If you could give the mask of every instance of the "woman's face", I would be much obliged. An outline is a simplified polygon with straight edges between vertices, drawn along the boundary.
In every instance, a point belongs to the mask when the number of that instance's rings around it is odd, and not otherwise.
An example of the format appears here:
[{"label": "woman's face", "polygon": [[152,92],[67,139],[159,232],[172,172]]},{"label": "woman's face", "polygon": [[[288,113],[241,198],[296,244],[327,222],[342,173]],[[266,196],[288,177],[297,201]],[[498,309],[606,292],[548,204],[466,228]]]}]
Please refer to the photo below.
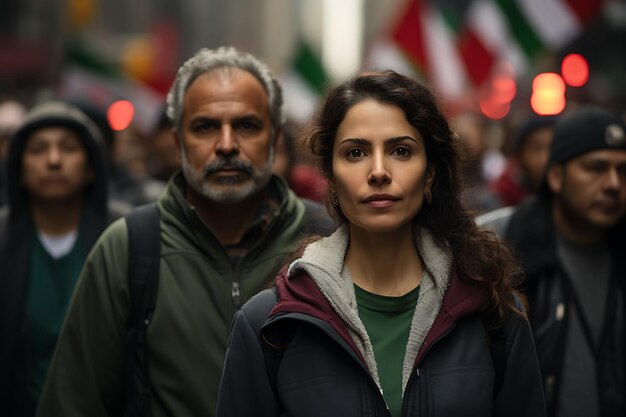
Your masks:
[{"label": "woman's face", "polygon": [[411,222],[422,206],[426,190],[430,188],[435,174],[431,170],[427,170],[427,160],[422,136],[407,120],[402,110],[395,105],[382,103],[372,99],[366,99],[351,107],[338,128],[334,144],[332,170],[334,178],[332,182],[337,192],[341,209],[352,225],[373,232],[388,232],[397,230],[404,226],[410,226]]}]

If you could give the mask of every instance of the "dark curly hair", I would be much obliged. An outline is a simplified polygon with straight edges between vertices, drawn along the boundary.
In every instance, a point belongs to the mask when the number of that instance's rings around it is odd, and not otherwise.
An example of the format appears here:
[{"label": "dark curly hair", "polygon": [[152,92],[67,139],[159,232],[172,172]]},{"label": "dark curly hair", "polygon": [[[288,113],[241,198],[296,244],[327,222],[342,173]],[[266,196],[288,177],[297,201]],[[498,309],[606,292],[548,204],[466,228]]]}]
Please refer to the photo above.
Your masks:
[{"label": "dark curly hair", "polygon": [[[456,270],[462,278],[478,284],[488,292],[489,300],[483,308],[484,313],[497,312],[501,324],[506,311],[521,312],[515,307],[513,282],[520,277],[521,271],[509,247],[498,239],[494,233],[480,228],[475,224],[472,214],[463,207],[460,198],[461,185],[459,171],[460,161],[458,140],[438,106],[437,101],[429,89],[421,83],[393,71],[363,72],[331,90],[319,107],[316,115],[305,131],[302,140],[318,158],[321,170],[328,180],[333,181],[332,163],[334,143],[338,128],[350,108],[365,99],[373,99],[382,103],[394,105],[402,109],[407,120],[423,136],[428,168],[434,170],[435,174],[432,186],[432,203],[423,205],[413,221],[416,228],[423,227],[428,229],[437,243],[443,246],[449,245],[452,251]],[[327,208],[334,211],[340,222],[347,221],[339,206],[332,206],[327,200]]]}]

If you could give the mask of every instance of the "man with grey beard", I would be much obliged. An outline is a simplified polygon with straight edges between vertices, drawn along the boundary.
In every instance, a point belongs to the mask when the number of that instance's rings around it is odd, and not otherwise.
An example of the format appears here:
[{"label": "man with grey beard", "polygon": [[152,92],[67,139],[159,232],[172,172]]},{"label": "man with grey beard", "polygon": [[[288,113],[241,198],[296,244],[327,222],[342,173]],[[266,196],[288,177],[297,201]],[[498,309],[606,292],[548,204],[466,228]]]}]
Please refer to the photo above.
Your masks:
[{"label": "man with grey beard", "polygon": [[324,214],[321,206],[297,198],[282,179],[272,174],[274,145],[281,132],[284,117],[280,85],[264,64],[251,55],[232,48],[220,48],[215,50],[203,49],[182,65],[167,98],[167,112],[174,125],[173,136],[181,151],[182,172],[174,173],[157,206],[160,216],[160,256],[156,305],[139,354],[146,359],[146,378],[141,399],[128,395],[128,350],[125,346],[131,315],[131,289],[129,283],[129,242],[127,222],[122,219],[107,229],[92,251],[82,272],[52,362],[37,416],[109,416],[132,415],[171,416],[214,416],[218,388],[232,317],[242,303],[267,285],[301,239],[307,234],[329,234],[334,223]]}]

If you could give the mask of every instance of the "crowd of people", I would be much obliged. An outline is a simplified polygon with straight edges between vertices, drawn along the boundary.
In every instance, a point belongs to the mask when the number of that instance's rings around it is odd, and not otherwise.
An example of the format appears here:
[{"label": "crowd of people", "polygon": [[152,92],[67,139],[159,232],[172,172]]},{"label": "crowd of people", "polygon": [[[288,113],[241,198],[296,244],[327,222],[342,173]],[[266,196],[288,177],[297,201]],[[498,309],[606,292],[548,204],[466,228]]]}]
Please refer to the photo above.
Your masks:
[{"label": "crowd of people", "polygon": [[422,82],[389,70],[363,72],[327,91],[310,123],[298,129],[286,120],[281,85],[268,66],[251,54],[229,47],[200,50],[181,66],[167,96],[163,113],[139,159],[120,160],[115,135],[100,108],[78,100],[51,100],[20,112],[0,105],[0,408],[6,416],[371,416],[623,416],[626,412],[626,128],[623,117],[599,105],[583,105],[558,117],[526,116],[510,129],[507,152],[489,142],[489,125],[470,111],[447,119],[433,93]]}]

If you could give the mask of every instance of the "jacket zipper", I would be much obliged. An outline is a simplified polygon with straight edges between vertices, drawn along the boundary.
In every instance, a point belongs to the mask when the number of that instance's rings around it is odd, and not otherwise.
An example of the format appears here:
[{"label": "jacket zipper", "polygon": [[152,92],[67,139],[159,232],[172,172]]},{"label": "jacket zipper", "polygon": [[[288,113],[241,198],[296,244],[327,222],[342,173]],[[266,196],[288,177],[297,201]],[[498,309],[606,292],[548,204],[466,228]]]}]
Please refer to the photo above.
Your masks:
[{"label": "jacket zipper", "polygon": [[[253,245],[248,252],[243,258],[238,261],[234,268],[231,266],[233,274],[233,280],[231,286],[231,296],[235,309],[238,310],[242,305],[241,286],[236,277],[239,275],[239,271],[241,270],[241,266],[244,262],[247,259],[259,249],[259,247],[263,247],[267,238],[269,232],[276,222],[275,217],[274,216],[264,232],[264,237]],[[281,207],[282,210],[282,204]]]},{"label": "jacket zipper", "polygon": [[241,295],[239,282],[233,280],[232,285],[231,294],[233,301],[234,305],[238,310],[241,306]]},{"label": "jacket zipper", "polygon": [[[379,388],[379,391],[380,393],[386,408],[388,412],[390,411],[389,407],[384,396],[383,389],[381,388]],[[373,380],[373,379],[371,380],[375,383]]]},{"label": "jacket zipper", "polygon": [[[419,364],[417,364],[414,372],[412,372],[410,377],[407,383],[407,390],[412,381],[416,376],[419,380],[420,396],[420,411],[421,409],[420,415],[424,413],[424,407],[422,398],[421,398],[423,394],[422,390],[423,390],[425,386],[425,382],[421,383],[424,371],[419,369]],[[449,334],[456,326],[456,323],[444,333],[434,340],[427,349],[422,356],[422,360],[433,346],[438,342]],[[404,402],[404,396],[403,398],[403,404]],[[403,408],[404,410],[404,403]]]}]

